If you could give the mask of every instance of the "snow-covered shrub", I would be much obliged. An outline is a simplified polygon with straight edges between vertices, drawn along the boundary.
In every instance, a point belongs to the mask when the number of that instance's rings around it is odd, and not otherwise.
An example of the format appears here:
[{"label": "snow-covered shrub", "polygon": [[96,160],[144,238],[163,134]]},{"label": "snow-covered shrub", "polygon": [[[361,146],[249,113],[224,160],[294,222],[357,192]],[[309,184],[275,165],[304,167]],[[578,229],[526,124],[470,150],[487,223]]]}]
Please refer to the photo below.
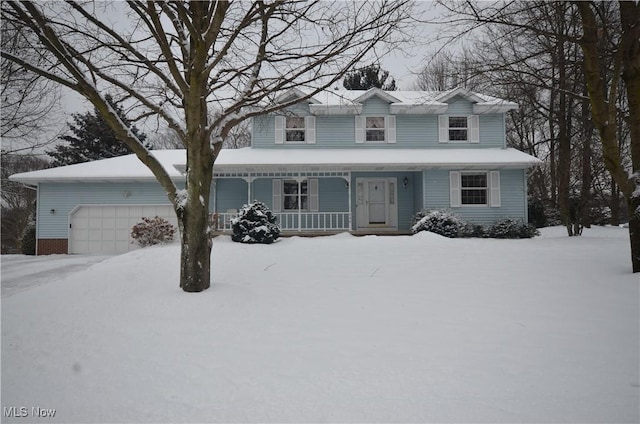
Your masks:
[{"label": "snow-covered shrub", "polygon": [[36,251],[36,227],[33,225],[29,225],[25,230],[21,240],[21,244],[20,245],[22,254],[29,255],[35,255]]},{"label": "snow-covered shrub", "polygon": [[413,219],[414,224],[413,224],[411,229],[414,234],[423,231],[429,231],[446,237],[453,238],[459,237],[461,231],[467,225],[464,220],[449,211],[439,210],[424,210],[417,213]]},{"label": "snow-covered shrub", "polygon": [[132,227],[131,236],[136,244],[143,247],[171,242],[173,240],[176,229],[170,222],[163,218],[156,216],[153,218],[143,217],[141,222]]},{"label": "snow-covered shrub", "polygon": [[466,238],[484,238],[488,237],[487,230],[484,226],[478,224],[466,223],[459,231],[459,237]]},{"label": "snow-covered shrub", "polygon": [[515,220],[507,218],[498,221],[489,227],[487,231],[488,236],[492,238],[512,239],[525,238],[531,238],[539,234],[539,232],[534,225],[527,224],[520,220]]},{"label": "snow-covered shrub", "polygon": [[232,220],[232,227],[233,231],[232,240],[236,242],[249,243],[251,244],[256,243],[269,244],[274,242],[280,235],[280,229],[277,223],[277,218],[265,204],[261,202],[255,201],[248,205],[244,205],[240,210],[237,217]]}]

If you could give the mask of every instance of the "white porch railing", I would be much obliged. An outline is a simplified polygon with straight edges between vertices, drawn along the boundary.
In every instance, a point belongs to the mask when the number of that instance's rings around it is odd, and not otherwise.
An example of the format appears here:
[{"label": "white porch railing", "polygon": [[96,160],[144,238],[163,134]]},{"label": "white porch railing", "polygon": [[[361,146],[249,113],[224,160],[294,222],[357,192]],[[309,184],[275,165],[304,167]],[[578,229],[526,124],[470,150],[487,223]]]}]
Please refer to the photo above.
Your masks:
[{"label": "white porch railing", "polygon": [[[273,214],[278,218],[277,222],[282,231],[346,231],[350,230],[350,212],[278,212]],[[216,231],[228,232],[232,232],[232,219],[236,217],[237,213],[228,213],[218,213],[211,215],[212,228]]]}]

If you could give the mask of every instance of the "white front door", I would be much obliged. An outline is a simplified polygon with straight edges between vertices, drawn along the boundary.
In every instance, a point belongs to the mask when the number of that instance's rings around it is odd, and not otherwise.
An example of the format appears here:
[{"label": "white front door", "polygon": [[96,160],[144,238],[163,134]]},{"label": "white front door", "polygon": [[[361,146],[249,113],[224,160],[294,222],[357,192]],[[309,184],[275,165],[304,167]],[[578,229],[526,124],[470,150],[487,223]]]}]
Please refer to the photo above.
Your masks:
[{"label": "white front door", "polygon": [[357,200],[357,227],[360,229],[370,228],[397,229],[397,178],[356,178],[357,190],[356,189]]}]

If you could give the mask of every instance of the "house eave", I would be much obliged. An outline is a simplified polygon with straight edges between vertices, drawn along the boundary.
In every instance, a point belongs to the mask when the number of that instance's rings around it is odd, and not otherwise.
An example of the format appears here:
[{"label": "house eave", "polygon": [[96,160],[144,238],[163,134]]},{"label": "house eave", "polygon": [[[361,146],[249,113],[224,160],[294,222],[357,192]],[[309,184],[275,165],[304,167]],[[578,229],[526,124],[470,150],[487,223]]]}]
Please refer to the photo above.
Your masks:
[{"label": "house eave", "polygon": [[390,106],[390,113],[396,115],[430,114],[442,114],[446,112],[448,108],[448,104],[444,103],[420,104],[392,103]]},{"label": "house eave", "polygon": [[474,114],[491,114],[504,113],[509,111],[518,109],[518,105],[514,103],[510,102],[503,102],[499,103],[480,103],[474,104],[472,109]]},{"label": "house eave", "polygon": [[316,115],[358,115],[362,113],[363,108],[363,104],[351,104],[337,105],[315,104],[310,104],[309,107],[311,114]]}]

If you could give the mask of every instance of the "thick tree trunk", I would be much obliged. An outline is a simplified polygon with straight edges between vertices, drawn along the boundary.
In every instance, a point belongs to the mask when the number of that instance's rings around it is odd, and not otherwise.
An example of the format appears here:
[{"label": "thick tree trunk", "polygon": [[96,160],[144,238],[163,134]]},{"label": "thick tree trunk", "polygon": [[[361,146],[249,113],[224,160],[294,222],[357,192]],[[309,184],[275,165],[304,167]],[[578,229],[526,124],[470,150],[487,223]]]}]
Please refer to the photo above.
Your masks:
[{"label": "thick tree trunk", "polygon": [[632,197],[628,203],[630,217],[629,222],[629,230],[632,261],[632,268],[634,273],[640,272],[640,194]]},{"label": "thick tree trunk", "polygon": [[640,272],[640,3],[627,1],[619,1],[623,32],[622,45],[622,61],[623,67],[622,78],[626,87],[629,110],[629,128],[632,162],[632,175],[629,179],[629,190],[626,194],[629,214],[629,229],[633,272]]},{"label": "thick tree trunk", "polygon": [[562,221],[566,228],[569,236],[579,235],[574,230],[575,211],[572,210],[570,188],[571,162],[571,140],[568,119],[569,114],[567,96],[567,68],[564,42],[560,41],[557,46],[557,64],[559,76],[558,80],[559,92],[558,115],[558,132],[557,136],[558,146],[558,172],[559,176],[558,187],[558,198]]},{"label": "thick tree trunk", "polygon": [[608,90],[601,72],[600,56],[598,50],[598,22],[589,2],[575,2],[581,16],[583,35],[580,42],[584,55],[585,75],[591,104],[594,127],[598,130],[603,148],[603,155],[605,166],[623,194],[629,208],[629,231],[633,272],[640,272],[640,199],[639,193],[640,165],[640,25],[640,3],[619,1],[622,27],[622,35],[619,48],[614,60],[614,75],[622,68],[622,78],[625,82],[629,106],[629,122],[632,158],[632,173],[635,177],[631,176],[622,159],[617,138],[617,112],[614,104],[617,94],[618,80],[614,79]]},{"label": "thick tree trunk", "polygon": [[185,292],[200,292],[210,287],[211,269],[211,232],[209,216],[209,200],[212,177],[213,162],[207,142],[201,155],[197,151],[187,152],[187,171],[186,188],[181,201],[184,208],[176,208],[180,227],[181,237],[180,286]]}]

